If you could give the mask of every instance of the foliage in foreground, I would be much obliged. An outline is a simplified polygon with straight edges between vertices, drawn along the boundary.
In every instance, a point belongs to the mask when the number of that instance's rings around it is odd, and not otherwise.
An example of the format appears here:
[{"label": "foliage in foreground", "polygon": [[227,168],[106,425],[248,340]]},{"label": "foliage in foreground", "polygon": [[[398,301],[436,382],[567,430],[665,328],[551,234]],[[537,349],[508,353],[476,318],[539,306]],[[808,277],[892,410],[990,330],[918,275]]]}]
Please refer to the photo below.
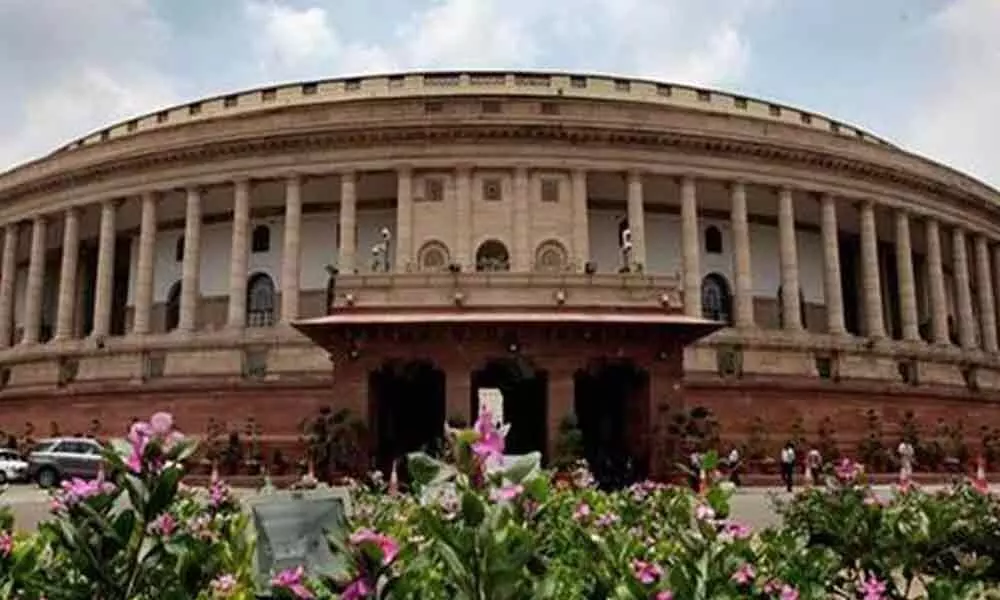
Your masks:
[{"label": "foliage in foreground", "polygon": [[[330,534],[330,546],[348,560],[326,573],[309,573],[298,567],[275,574],[271,583],[278,598],[431,600],[778,599],[970,599],[986,597],[988,587],[1000,584],[1000,503],[968,486],[933,495],[909,486],[881,499],[866,486],[856,465],[844,463],[826,487],[806,491],[779,506],[786,525],[758,532],[730,518],[730,487],[714,485],[701,497],[687,490],[647,482],[611,493],[597,490],[586,468],[578,468],[569,479],[554,480],[538,467],[538,456],[504,457],[504,434],[484,414],[472,430],[449,430],[450,456],[446,463],[418,453],[410,457],[413,491],[402,495],[379,484],[355,491],[355,513],[348,529]],[[200,600],[253,598],[253,541],[245,514],[221,481],[204,491],[180,485],[181,465],[194,447],[174,430],[169,415],[159,414],[133,428],[127,445],[108,452],[108,475],[92,482],[68,481],[53,497],[54,519],[33,535],[13,535],[10,514],[0,512],[0,598],[24,600]],[[705,466],[711,472],[716,458],[708,456]]]}]

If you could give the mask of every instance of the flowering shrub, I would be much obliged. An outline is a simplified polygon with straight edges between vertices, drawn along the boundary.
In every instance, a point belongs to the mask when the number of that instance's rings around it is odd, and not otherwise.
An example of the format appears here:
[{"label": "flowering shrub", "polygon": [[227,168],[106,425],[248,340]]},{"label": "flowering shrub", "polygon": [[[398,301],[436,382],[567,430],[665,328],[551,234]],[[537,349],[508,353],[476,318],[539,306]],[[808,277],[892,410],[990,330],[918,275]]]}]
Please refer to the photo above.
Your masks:
[{"label": "flowering shrub", "polygon": [[[252,540],[247,536],[247,519],[222,483],[217,482],[207,494],[181,486],[182,464],[192,453],[195,446],[174,429],[171,415],[158,412],[150,421],[133,424],[127,441],[108,450],[104,457],[107,468],[95,481],[69,480],[53,494],[52,509],[57,518],[40,524],[38,536],[14,540],[4,553],[4,533],[0,538],[4,598],[63,600],[99,599],[104,600],[199,599],[220,598],[251,599]],[[10,523],[0,523],[6,533]]]},{"label": "flowering shrub", "polygon": [[965,485],[934,494],[926,493],[911,483],[896,488],[888,499],[878,497],[865,482],[862,468],[849,460],[843,460],[825,487],[805,491],[779,507],[787,529],[805,535],[811,548],[829,550],[839,563],[836,575],[829,583],[831,589],[847,597],[903,599],[922,589],[932,598],[979,598],[986,586],[1000,584],[1000,504],[988,495]]},{"label": "flowering shrub", "polygon": [[[584,464],[555,481],[539,467],[539,455],[504,456],[504,431],[485,413],[471,430],[449,430],[447,462],[417,452],[408,458],[414,489],[403,495],[376,476],[371,487],[354,489],[354,512],[345,530],[329,532],[337,563],[316,573],[297,566],[272,575],[273,594],[278,599],[491,600],[618,600],[855,599],[874,600],[982,598],[987,586],[1000,583],[1000,506],[995,499],[966,486],[932,495],[909,485],[882,500],[865,484],[863,469],[848,461],[838,465],[827,486],[806,491],[779,506],[784,526],[756,532],[731,517],[728,504],[733,490],[725,484],[710,485],[703,495],[647,481],[616,492],[599,491]],[[205,491],[180,485],[182,465],[194,446],[175,431],[168,414],[134,426],[127,442],[107,454],[107,475],[92,481],[67,481],[53,496],[54,518],[34,536],[14,535],[11,516],[0,508],[0,598],[22,600],[208,600],[253,598],[253,544],[244,512],[224,483],[216,481]],[[710,454],[704,461],[705,473],[713,473],[718,459]]]}]

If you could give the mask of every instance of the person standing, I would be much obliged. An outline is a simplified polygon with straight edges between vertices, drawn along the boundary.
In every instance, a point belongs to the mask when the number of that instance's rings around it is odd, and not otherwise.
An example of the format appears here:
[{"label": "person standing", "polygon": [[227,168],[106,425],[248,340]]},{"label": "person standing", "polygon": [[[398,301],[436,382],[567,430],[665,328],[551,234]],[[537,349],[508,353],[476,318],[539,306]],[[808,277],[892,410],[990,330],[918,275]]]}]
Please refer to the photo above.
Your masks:
[{"label": "person standing", "polygon": [[730,481],[736,486],[740,486],[740,451],[734,446],[728,456],[727,461],[730,472]]},{"label": "person standing", "polygon": [[782,478],[788,492],[793,492],[794,478],[795,460],[796,456],[794,446],[791,442],[788,442],[781,451],[780,458]]}]

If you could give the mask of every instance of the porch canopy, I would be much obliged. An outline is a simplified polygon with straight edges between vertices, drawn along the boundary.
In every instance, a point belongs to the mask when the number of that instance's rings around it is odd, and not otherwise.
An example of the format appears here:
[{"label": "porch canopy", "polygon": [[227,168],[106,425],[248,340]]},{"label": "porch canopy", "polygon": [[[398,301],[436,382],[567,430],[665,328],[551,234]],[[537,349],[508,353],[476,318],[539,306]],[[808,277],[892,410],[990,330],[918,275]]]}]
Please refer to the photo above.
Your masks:
[{"label": "porch canopy", "polygon": [[356,308],[342,308],[327,316],[296,321],[293,326],[324,349],[331,350],[344,340],[344,331],[361,330],[370,327],[418,327],[493,326],[527,328],[565,327],[570,326],[610,328],[628,330],[642,330],[647,338],[658,338],[685,346],[724,327],[724,323],[706,319],[668,313],[661,310],[635,309],[620,310],[614,307],[575,307],[571,309],[518,307],[514,308],[484,307],[426,307],[388,308],[384,307]]}]

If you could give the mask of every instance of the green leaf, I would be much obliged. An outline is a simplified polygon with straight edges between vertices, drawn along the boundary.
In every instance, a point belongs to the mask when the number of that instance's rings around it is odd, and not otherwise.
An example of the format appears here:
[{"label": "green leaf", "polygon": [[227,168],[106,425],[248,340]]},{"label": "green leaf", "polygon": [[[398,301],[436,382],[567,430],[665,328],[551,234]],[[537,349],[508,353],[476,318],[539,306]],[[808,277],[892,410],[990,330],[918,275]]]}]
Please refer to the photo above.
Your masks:
[{"label": "green leaf", "polygon": [[407,460],[408,469],[414,483],[420,486],[426,486],[436,479],[446,465],[422,452],[416,452],[408,455]]},{"label": "green leaf", "polygon": [[481,498],[470,491],[466,491],[462,494],[461,505],[461,512],[464,522],[471,527],[477,527],[483,522],[486,512],[486,508]]},{"label": "green leaf", "polygon": [[520,484],[529,475],[538,472],[540,468],[541,454],[538,452],[533,452],[522,456],[514,457],[505,457],[502,472],[504,478],[515,484]]}]

